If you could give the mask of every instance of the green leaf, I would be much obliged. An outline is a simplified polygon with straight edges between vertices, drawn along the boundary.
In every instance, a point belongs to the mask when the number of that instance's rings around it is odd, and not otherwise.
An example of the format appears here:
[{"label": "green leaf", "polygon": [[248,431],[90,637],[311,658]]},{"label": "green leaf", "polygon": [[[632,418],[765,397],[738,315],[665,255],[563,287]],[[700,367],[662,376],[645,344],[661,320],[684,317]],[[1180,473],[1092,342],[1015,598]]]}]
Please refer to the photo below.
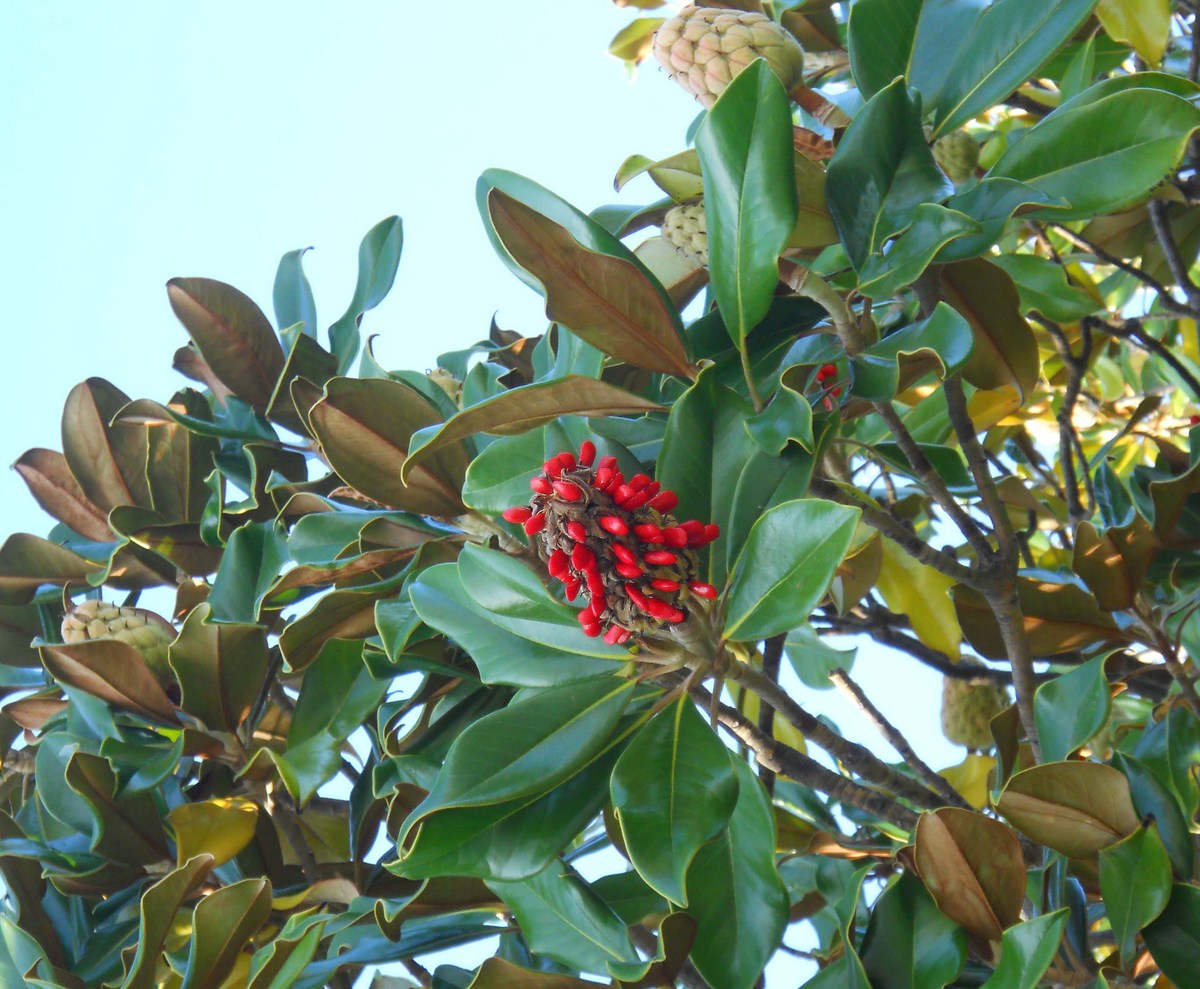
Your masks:
[{"label": "green leaf", "polygon": [[417,465],[456,441],[480,432],[508,435],[519,434],[549,422],[563,415],[594,416],[602,417],[627,413],[639,414],[662,409],[658,404],[599,380],[578,376],[570,376],[511,389],[463,411],[443,424],[421,429],[413,435],[408,457],[401,469],[401,475],[406,481]]},{"label": "green leaf", "polygon": [[1103,665],[1108,656],[1100,656],[1040,686],[1036,692],[1034,702],[1035,721],[1044,761],[1053,762],[1065,760],[1079,747],[1097,734],[1107,722],[1111,708],[1111,696]]},{"label": "green leaf", "polygon": [[1195,849],[1194,840],[1178,801],[1170,789],[1159,780],[1144,762],[1124,752],[1116,751],[1113,756],[1113,765],[1125,774],[1129,782],[1133,802],[1136,812],[1143,820],[1152,816],[1161,839],[1171,860],[1175,874],[1182,877],[1191,876],[1194,868]]},{"label": "green leaf", "polygon": [[91,849],[115,862],[137,865],[159,862],[168,857],[166,836],[153,798],[148,794],[118,795],[118,780],[107,759],[82,751],[75,751],[67,761],[65,772],[66,784],[83,799],[93,820]]},{"label": "green leaf", "polygon": [[287,252],[281,258],[277,268],[273,288],[273,305],[278,326],[282,329],[302,324],[302,333],[315,340],[317,333],[317,317],[314,297],[308,280],[303,270],[302,259],[310,247]]},{"label": "green leaf", "polygon": [[814,445],[812,418],[812,407],[804,396],[781,381],[778,389],[766,407],[760,413],[745,421],[746,432],[760,449],[773,456],[779,456],[790,442],[795,442],[810,453]]},{"label": "green leaf", "polygon": [[874,95],[852,120],[827,168],[826,190],[830,212],[852,262],[860,272],[872,253],[879,252],[888,238],[912,225],[917,206],[944,199],[953,192],[953,185],[936,165],[923,133],[920,95],[906,89],[903,80],[897,80]]},{"label": "green leaf", "polygon": [[448,441],[435,457],[427,450],[421,470],[413,470],[413,450],[424,427],[440,428],[441,418],[435,407],[415,390],[402,383],[382,378],[367,379],[335,378],[327,383],[322,397],[311,409],[307,418],[333,469],[349,484],[381,504],[445,518],[462,512],[459,493],[469,458],[466,447]]},{"label": "green leaf", "polygon": [[285,363],[283,350],[268,319],[248,296],[229,285],[207,278],[175,278],[166,283],[171,307],[216,377],[237,396],[259,411],[265,411]]},{"label": "green leaf", "polygon": [[1034,989],[1056,954],[1067,919],[1068,908],[1059,910],[1013,926],[1004,932],[1000,950],[1000,961],[991,977],[984,982],[982,989]]},{"label": "green leaf", "polygon": [[950,198],[945,204],[947,208],[963,213],[980,224],[981,231],[975,235],[967,235],[949,242],[938,253],[935,262],[946,263],[973,258],[986,253],[1001,238],[1008,223],[1017,212],[1030,205],[1042,206],[1049,210],[1070,207],[1066,200],[1055,200],[1040,190],[1014,179],[995,177],[984,177],[973,187]]},{"label": "green leaf", "polygon": [[959,313],[943,302],[939,302],[934,311],[928,318],[898,330],[866,349],[853,360],[854,374],[852,393],[873,401],[888,401],[894,397],[899,385],[901,359],[907,357],[923,357],[933,362],[939,369],[939,377],[944,378],[962,369],[970,359],[974,349],[974,339],[970,324]]},{"label": "green leaf", "polygon": [[906,74],[912,49],[915,42],[922,8],[922,0],[859,0],[850,7],[847,30],[848,34],[847,46],[854,79],[864,99],[869,99],[895,79]]},{"label": "green leaf", "polygon": [[1096,9],[1096,16],[1106,33],[1115,40],[1129,44],[1146,64],[1152,67],[1160,65],[1170,36],[1171,18],[1171,0],[1100,0]]},{"label": "green leaf", "polygon": [[1127,968],[1133,964],[1136,934],[1159,916],[1166,907],[1172,891],[1170,859],[1155,827],[1152,823],[1142,827],[1117,843],[1101,850],[1099,861],[1099,881],[1106,912],[1123,964]]},{"label": "green leaf", "polygon": [[329,921],[329,915],[293,914],[276,937],[268,944],[256,951],[252,960],[246,989],[289,989],[305,972],[316,953],[325,926]]},{"label": "green leaf", "polygon": [[735,641],[754,641],[801,626],[823,596],[848,549],[860,512],[855,509],[812,498],[786,502],[766,512],[753,526],[737,562],[731,584],[723,637]]},{"label": "green leaf", "polygon": [[181,989],[218,989],[232,970],[242,949],[267,921],[271,911],[271,886],[264,878],[248,879],[217,889],[202,900],[194,911],[190,947]]},{"label": "green leaf", "polygon": [[286,530],[278,521],[243,524],[231,534],[216,574],[208,600],[213,621],[250,625],[257,624],[261,605],[288,559]]},{"label": "green leaf", "polygon": [[[417,613],[425,623],[452,638],[472,657],[484,683],[537,687],[546,687],[612,673],[614,658],[628,658],[628,654],[584,636],[566,608],[546,597],[547,608],[553,608],[553,621],[537,622],[527,620],[500,624],[495,616],[478,606],[465,589],[457,565],[449,563],[432,567],[421,573],[409,588],[410,598]],[[567,650],[553,644],[542,644],[541,639],[552,632],[553,640],[567,643]],[[612,650],[607,659],[596,656],[594,649]]]},{"label": "green leaf", "polygon": [[1162,971],[1180,989],[1193,989],[1196,984],[1196,960],[1200,955],[1200,887],[1182,883],[1173,884],[1167,906],[1156,920],[1142,932],[1151,955]]},{"label": "green leaf", "polygon": [[154,989],[158,985],[157,971],[168,936],[172,933],[173,921],[186,900],[196,893],[211,871],[213,864],[211,856],[203,855],[190,860],[146,889],[140,898],[139,909],[140,917],[136,944],[137,949],[120,989]]},{"label": "green leaf", "polygon": [[864,295],[874,299],[888,298],[903,287],[912,283],[923,273],[935,256],[948,244],[958,239],[983,233],[981,225],[967,215],[934,203],[922,203],[915,208],[911,225],[882,253],[872,253],[861,266],[858,289]]},{"label": "green leaf", "polygon": [[1015,178],[1053,197],[1064,199],[1072,205],[1068,210],[1035,209],[1026,214],[1031,219],[1062,219],[1087,218],[1135,203],[1177,165],[1193,132],[1200,126],[1200,109],[1170,93],[1147,89],[1125,89],[1093,102],[1078,103],[1087,93],[1044,118],[1007,149],[988,175]]},{"label": "green leaf", "polygon": [[586,883],[560,861],[555,861],[536,875],[522,882],[512,883],[489,881],[488,886],[510,906],[532,951],[556,960],[570,967],[603,975],[609,962],[629,962],[637,959],[624,924]]},{"label": "green leaf", "polygon": [[259,626],[214,623],[207,621],[212,610],[206,601],[190,611],[178,636],[169,648],[168,660],[179,681],[182,693],[181,708],[211,728],[226,731],[235,731],[248,714],[266,675],[269,658],[266,631]]},{"label": "green leaf", "polygon": [[0,549],[0,604],[17,605],[29,603],[43,583],[63,586],[75,582],[84,582],[88,576],[97,574],[99,568],[74,552],[57,544],[27,533],[16,533],[7,537]]},{"label": "green leaf", "polygon": [[516,436],[499,437],[492,442],[472,461],[467,470],[462,495],[465,504],[478,511],[497,514],[509,507],[527,502],[530,496],[529,481],[533,475],[539,473],[545,460],[556,451],[547,451],[545,430],[535,429]]},{"label": "green leaf", "polygon": [[738,780],[725,754],[725,747],[700,716],[686,693],[644,726],[631,741],[612,772],[610,791],[628,856],[648,885],[676,904],[686,905],[685,880],[688,869],[700,848],[724,830],[737,802]]},{"label": "green leaf", "polygon": [[762,320],[770,307],[778,280],[778,257],[796,223],[798,208],[794,178],[791,111],[788,98],[778,78],[763,59],[754,61],[733,79],[704,119],[695,140],[704,182],[704,203],[713,291],[734,343],[741,349],[749,332]]},{"label": "green leaf", "polygon": [[1030,254],[1001,254],[991,259],[993,263],[1008,273],[1018,288],[1022,312],[1036,310],[1049,319],[1065,322],[1073,322],[1104,307],[1071,282],[1063,265],[1056,261]]},{"label": "green leaf", "polygon": [[733,763],[738,779],[738,800],[726,832],[700,850],[688,871],[686,891],[690,914],[697,922],[697,936],[691,958],[701,974],[715,989],[750,989],[779,944],[788,918],[788,895],[775,862],[775,825],[773,809],[760,781],[749,766],[731,753],[726,756]]},{"label": "green leaf", "polygon": [[390,216],[376,224],[364,237],[359,247],[357,283],[350,303],[344,315],[329,328],[330,348],[337,359],[339,372],[345,374],[359,349],[359,326],[364,313],[379,305],[391,289],[398,269],[403,242],[402,222],[398,216]]},{"label": "green leaf", "polygon": [[300,744],[322,731],[338,740],[345,740],[362,724],[368,721],[371,714],[387,694],[389,683],[373,679],[363,661],[361,641],[329,639],[322,647],[315,661],[305,668],[304,678],[288,732],[289,747]]},{"label": "green leaf", "polygon": [[861,961],[873,989],[940,989],[956,978],[967,958],[967,939],[962,929],[941,913],[916,876],[906,871],[884,890],[873,906],[861,950]]},{"label": "green leaf", "polygon": [[[604,353],[639,367],[689,378],[695,374],[686,352],[678,316],[649,271],[622,247],[620,251],[597,251],[577,241],[572,231],[497,188],[487,194],[487,212],[493,230],[513,261],[535,278],[546,301],[546,315]],[[593,224],[582,214],[576,223]]]}]

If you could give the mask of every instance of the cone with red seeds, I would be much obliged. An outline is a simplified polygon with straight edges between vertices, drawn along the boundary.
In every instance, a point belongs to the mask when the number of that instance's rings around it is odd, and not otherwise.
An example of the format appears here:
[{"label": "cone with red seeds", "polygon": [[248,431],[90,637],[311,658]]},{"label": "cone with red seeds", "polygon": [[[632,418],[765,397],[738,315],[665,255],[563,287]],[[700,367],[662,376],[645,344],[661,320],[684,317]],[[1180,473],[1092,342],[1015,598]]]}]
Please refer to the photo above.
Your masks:
[{"label": "cone with red seeds", "polygon": [[715,588],[699,580],[699,561],[696,550],[717,538],[719,527],[692,519],[681,523],[670,514],[678,504],[678,497],[642,472],[626,479],[613,456],[598,457],[591,441],[582,444],[578,456],[568,451],[547,459],[540,474],[530,480],[531,502],[505,510],[504,519],[522,525],[552,576],[564,584],[567,600],[583,600],[578,619],[585,635],[602,636],[608,644],[622,644],[635,635],[666,631],[716,596]]}]

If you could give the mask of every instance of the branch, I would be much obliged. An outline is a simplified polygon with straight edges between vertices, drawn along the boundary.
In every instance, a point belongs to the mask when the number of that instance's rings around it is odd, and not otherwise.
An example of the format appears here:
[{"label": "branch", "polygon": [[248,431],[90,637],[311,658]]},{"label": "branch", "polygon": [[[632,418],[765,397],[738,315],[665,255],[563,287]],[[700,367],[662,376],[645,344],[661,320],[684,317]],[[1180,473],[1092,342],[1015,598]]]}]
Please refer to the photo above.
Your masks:
[{"label": "branch", "polygon": [[829,677],[838,688],[847,694],[872,723],[883,737],[913,770],[921,780],[951,806],[967,809],[971,809],[969,804],[938,774],[920,758],[905,737],[882,713],[870,700],[845,670],[839,668],[830,672]]},{"label": "branch", "polygon": [[[1073,414],[1092,352],[1092,336],[1090,320],[1080,320],[1082,337],[1080,354],[1074,354],[1064,332],[1058,324],[1036,312],[1032,312],[1029,317],[1045,328],[1052,337],[1069,374],[1061,405],[1056,417],[1059,425],[1059,455],[1063,473],[1069,523],[1072,527],[1091,516],[1094,498],[1087,460],[1078,434],[1073,423]],[[1086,510],[1080,498],[1075,463],[1077,456],[1082,466],[1088,505]]]},{"label": "branch", "polygon": [[[778,685],[782,656],[786,639],[786,632],[766,639],[763,644],[762,670],[765,677]],[[775,714],[775,708],[768,704],[760,704],[758,727],[765,736],[773,737]],[[774,795],[775,773],[766,766],[761,766],[760,777],[769,794]]]},{"label": "branch", "polygon": [[[1104,321],[1104,325],[1116,338],[1129,340],[1148,352],[1160,358],[1179,374],[1192,392],[1195,399],[1200,400],[1200,382],[1162,342],[1145,331],[1139,319],[1128,319],[1119,324]],[[1199,314],[1188,318],[1200,318]]]},{"label": "branch", "polygon": [[1167,204],[1161,200],[1151,199],[1148,205],[1148,210],[1156,235],[1173,278],[1184,293],[1190,308],[1195,312],[1200,310],[1200,290],[1190,277],[1187,264],[1183,260],[1179,246],[1170,228],[1169,221],[1166,214]]}]

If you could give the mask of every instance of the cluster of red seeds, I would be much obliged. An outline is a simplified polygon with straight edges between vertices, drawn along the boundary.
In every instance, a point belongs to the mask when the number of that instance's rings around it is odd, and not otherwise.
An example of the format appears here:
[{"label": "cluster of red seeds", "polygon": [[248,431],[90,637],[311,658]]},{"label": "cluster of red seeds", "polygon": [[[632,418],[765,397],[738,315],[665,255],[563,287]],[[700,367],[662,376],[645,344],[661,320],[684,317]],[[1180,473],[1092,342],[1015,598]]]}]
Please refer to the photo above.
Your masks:
[{"label": "cluster of red seeds", "polygon": [[582,593],[588,600],[578,617],[585,635],[603,636],[610,645],[624,643],[637,632],[663,628],[684,621],[688,596],[715,599],[716,589],[694,577],[699,565],[694,551],[719,537],[719,526],[692,520],[680,523],[671,516],[679,497],[642,473],[626,479],[610,455],[597,461],[595,444],[585,440],[578,456],[566,451],[545,462],[542,473],[530,480],[531,503],[506,510],[502,516],[534,538],[552,576],[564,583],[566,596],[572,602]]},{"label": "cluster of red seeds", "polygon": [[836,380],[838,372],[836,365],[832,363],[826,363],[819,368],[816,374],[816,380],[819,385],[829,388],[829,392],[823,397],[823,403],[826,409],[832,411],[833,407],[832,397],[838,396],[842,390],[841,386],[836,385],[829,387],[830,382]]}]

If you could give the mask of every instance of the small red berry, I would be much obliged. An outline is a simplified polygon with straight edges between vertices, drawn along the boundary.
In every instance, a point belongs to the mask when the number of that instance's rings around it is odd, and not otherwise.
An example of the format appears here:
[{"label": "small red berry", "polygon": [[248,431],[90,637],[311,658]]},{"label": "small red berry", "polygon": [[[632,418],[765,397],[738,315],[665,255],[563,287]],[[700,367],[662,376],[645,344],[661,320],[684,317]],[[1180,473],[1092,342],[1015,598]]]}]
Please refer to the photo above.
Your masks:
[{"label": "small red berry", "polygon": [[542,511],[531,516],[523,525],[524,530],[527,535],[532,536],[539,532],[545,526],[546,520],[546,514]]},{"label": "small red berry", "polygon": [[580,581],[570,576],[565,582],[565,595],[568,601],[574,602],[579,593],[582,585]]},{"label": "small red berry", "polygon": [[661,491],[661,484],[657,481],[653,481],[643,489],[649,498],[653,498]]},{"label": "small red berry", "polygon": [[651,586],[655,589],[664,592],[669,593],[677,591],[681,585],[676,581],[663,578],[659,578],[651,581]]},{"label": "small red berry", "polygon": [[647,563],[658,566],[668,566],[673,565],[677,562],[677,558],[676,554],[665,550],[657,550],[644,553],[644,559]]},{"label": "small red berry", "polygon": [[672,614],[667,617],[667,620],[673,623],[678,623],[683,621],[686,617],[685,612],[679,609],[673,609]]},{"label": "small red berry", "polygon": [[601,467],[596,470],[595,477],[595,486],[602,490],[607,490],[611,483],[614,477],[614,472],[611,468]]},{"label": "small red berry", "polygon": [[604,640],[606,644],[612,645],[616,645],[622,631],[620,626],[612,625],[604,635]]},{"label": "small red berry", "polygon": [[647,597],[645,609],[651,616],[660,620],[669,620],[671,616],[675,613],[676,609],[665,601],[651,597]]},{"label": "small red berry", "polygon": [[704,525],[696,520],[688,520],[679,525],[688,535],[690,542],[702,537],[704,532]]},{"label": "small red berry", "polygon": [[594,444],[590,440],[586,440],[581,444],[578,462],[582,467],[591,467],[594,461],[597,452]]},{"label": "small red berry", "polygon": [[597,523],[606,531],[614,535],[625,535],[629,532],[628,527],[624,520],[616,516],[600,516]]},{"label": "small red berry", "polygon": [[642,569],[634,564],[621,562],[615,565],[614,568],[619,575],[628,579],[635,579],[643,575]]},{"label": "small red berry", "polygon": [[647,475],[639,473],[633,476],[628,482],[630,487],[637,491],[641,490],[650,484],[650,479]]},{"label": "small red berry", "polygon": [[690,581],[688,586],[692,593],[699,597],[710,599],[715,599],[717,595],[716,588],[709,584],[698,581]]},{"label": "small red berry", "polygon": [[634,604],[642,610],[648,612],[648,600],[634,584],[625,584],[625,590],[627,595]]},{"label": "small red berry", "polygon": [[546,461],[543,465],[543,473],[551,478],[558,478],[563,468],[561,463],[556,457]]},{"label": "small red berry", "polygon": [[556,458],[561,465],[562,469],[567,470],[573,469],[576,465],[576,460],[573,454],[567,450],[558,454]]},{"label": "small red berry", "polygon": [[637,560],[635,554],[627,547],[619,543],[612,543],[612,549],[614,554],[622,563],[631,564],[636,564]]},{"label": "small red berry", "polygon": [[720,527],[714,523],[709,523],[704,526],[704,542],[707,543],[714,541],[720,536]]},{"label": "small red berry", "polygon": [[571,520],[567,522],[566,529],[567,533],[571,539],[577,542],[584,542],[587,538],[588,534],[584,525],[576,520]]},{"label": "small red berry", "polygon": [[625,501],[623,506],[627,511],[631,512],[635,511],[645,505],[649,499],[649,495],[643,490],[637,492],[627,499]]},{"label": "small red berry", "polygon": [[623,644],[628,641],[631,637],[632,633],[628,630],[622,629],[621,633],[617,641],[617,644]]},{"label": "small red berry", "polygon": [[664,514],[672,511],[678,504],[678,498],[676,494],[669,490],[663,490],[651,498],[649,502],[650,507]]},{"label": "small red berry", "polygon": [[678,549],[686,547],[688,540],[688,535],[686,531],[676,525],[670,527],[666,527],[662,530],[664,539],[667,545]]},{"label": "small red berry", "polygon": [[577,612],[576,617],[577,621],[582,625],[593,624],[596,620],[596,616],[592,613],[590,603],[589,606]]},{"label": "small red berry", "polygon": [[550,481],[545,476],[538,476],[531,479],[529,483],[532,490],[539,494],[547,495],[553,492],[553,488]]},{"label": "small red berry", "polygon": [[547,564],[547,569],[551,576],[561,580],[565,580],[568,574],[568,558],[566,553],[561,549],[555,549],[549,558]]},{"label": "small red berry", "polygon": [[623,505],[628,499],[634,495],[635,491],[629,484],[620,484],[612,493],[612,497],[619,505]]},{"label": "small red berry", "polygon": [[597,623],[582,626],[583,633],[590,637],[598,637],[601,633],[601,626]]},{"label": "small red berry", "polygon": [[578,571],[592,571],[596,563],[596,559],[592,550],[582,543],[577,543],[572,549],[570,558],[572,566]]},{"label": "small red berry", "polygon": [[1194,425],[1200,424],[1200,415],[1191,415],[1189,418],[1189,424]]},{"label": "small red berry", "polygon": [[663,541],[663,536],[662,531],[658,526],[648,523],[642,523],[634,525],[633,530],[636,537],[640,540],[647,543],[659,543]]},{"label": "small red berry", "polygon": [[584,572],[589,593],[595,598],[602,601],[604,600],[605,590],[603,579],[597,569],[593,568]]},{"label": "small red berry", "polygon": [[617,460],[615,456],[610,455],[606,455],[597,462],[597,467],[600,469],[604,469],[615,470],[617,465]]},{"label": "small red berry", "polygon": [[532,514],[532,510],[526,506],[515,506],[505,510],[501,515],[506,521],[515,524],[521,524],[528,520]]},{"label": "small red berry", "polygon": [[563,501],[574,502],[583,501],[583,493],[579,486],[573,482],[561,480],[553,481],[553,489]]}]

